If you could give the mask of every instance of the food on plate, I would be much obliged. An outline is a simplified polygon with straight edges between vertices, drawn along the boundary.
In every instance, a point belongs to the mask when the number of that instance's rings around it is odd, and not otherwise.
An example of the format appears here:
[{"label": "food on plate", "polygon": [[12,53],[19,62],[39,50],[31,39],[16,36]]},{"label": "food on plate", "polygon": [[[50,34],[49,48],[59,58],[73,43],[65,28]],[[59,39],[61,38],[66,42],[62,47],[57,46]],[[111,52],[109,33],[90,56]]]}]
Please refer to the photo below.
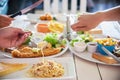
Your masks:
[{"label": "food on plate", "polygon": [[120,47],[116,48],[115,49],[113,52],[115,53],[112,53],[118,57],[120,57]]},{"label": "food on plate", "polygon": [[88,31],[85,31],[85,33],[92,34],[102,34],[103,33],[101,29],[92,29]]},{"label": "food on plate", "polygon": [[36,28],[38,32],[47,33],[51,32],[56,33],[62,33],[64,29],[64,25],[63,24],[56,21],[51,21],[45,24],[46,23],[38,23],[36,26]]},{"label": "food on plate", "polygon": [[117,41],[112,38],[103,38],[101,39],[96,39],[96,43],[97,42],[102,45],[106,46],[110,46],[118,44],[117,43]]},{"label": "food on plate", "polygon": [[81,32],[77,32],[78,36],[70,41],[70,45],[73,46],[75,45],[73,45],[74,43],[75,42],[83,42],[88,43],[89,42],[93,42],[94,40],[93,36],[89,34],[84,34],[84,32],[80,31]]},{"label": "food on plate", "polygon": [[117,42],[117,46],[116,44],[114,51],[113,49],[113,54],[118,57],[120,57],[120,40],[118,40]]},{"label": "food on plate", "polygon": [[104,38],[100,39],[96,39],[97,44],[98,42],[98,48],[97,46],[98,52],[99,52],[103,55],[107,55],[105,51],[101,48],[103,46],[108,50],[111,52],[113,52],[114,48],[115,50],[115,46],[117,43],[117,41],[112,38]]},{"label": "food on plate", "polygon": [[106,63],[109,64],[114,64],[118,62],[111,57],[102,55],[98,53],[93,53],[92,56],[93,58]]},{"label": "food on plate", "polygon": [[48,20],[49,21],[53,19],[52,15],[51,15],[47,13],[45,14],[40,16],[40,20]]},{"label": "food on plate", "polygon": [[48,24],[37,24],[37,26],[36,27],[38,32],[46,33],[50,32],[49,27],[48,29]]},{"label": "food on plate", "polygon": [[9,74],[23,69],[26,68],[27,64],[23,63],[10,63],[4,62],[0,62],[0,77],[4,76]]},{"label": "food on plate", "polygon": [[[16,49],[11,52],[13,57],[20,58],[28,58],[39,57],[43,56],[42,53],[43,50],[44,56],[48,56],[56,54],[60,52],[62,48],[58,47],[59,48],[48,47],[46,46],[41,52],[41,49],[39,48],[33,48],[28,46],[24,46],[24,47]],[[47,45],[49,45],[48,43]]]},{"label": "food on plate", "polygon": [[51,44],[53,48],[54,47],[60,47],[65,48],[66,44],[66,40],[64,39],[60,40],[62,39],[59,39],[58,34],[54,33],[49,33],[51,34],[46,34],[45,39],[44,37],[44,41],[45,41]]},{"label": "food on plate", "polygon": [[48,27],[51,32],[59,33],[63,32],[64,28],[64,25],[63,24],[56,21],[51,21],[48,23]]},{"label": "food on plate", "polygon": [[78,31],[77,34],[102,34],[103,33],[101,29],[92,29],[88,31]]},{"label": "food on plate", "polygon": [[6,48],[0,48],[0,51],[5,52],[11,53],[12,49]]},{"label": "food on plate", "polygon": [[[36,45],[34,47],[32,44],[28,45],[22,45],[18,47],[15,48],[10,52],[13,57],[20,58],[30,58],[37,57],[48,56],[55,55],[59,53],[63,50],[65,49],[66,45],[66,40],[64,39],[59,39],[59,35],[55,33],[50,33],[46,34],[42,40],[43,41],[40,41],[36,43],[32,42]],[[39,40],[37,37],[36,40]],[[34,41],[33,39],[32,41]]]},{"label": "food on plate", "polygon": [[61,66],[63,65],[59,63],[51,60],[47,60],[43,61],[33,65],[28,71],[28,76],[30,77],[43,78],[49,78],[58,77],[62,77],[64,75],[64,71],[65,71],[63,66]]}]

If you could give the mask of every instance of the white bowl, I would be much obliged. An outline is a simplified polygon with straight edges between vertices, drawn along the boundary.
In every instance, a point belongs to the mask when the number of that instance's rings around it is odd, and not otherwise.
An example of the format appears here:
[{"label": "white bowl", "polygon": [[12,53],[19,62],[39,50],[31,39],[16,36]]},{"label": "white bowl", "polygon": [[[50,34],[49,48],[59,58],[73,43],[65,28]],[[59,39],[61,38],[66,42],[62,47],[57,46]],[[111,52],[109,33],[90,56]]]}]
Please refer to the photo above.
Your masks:
[{"label": "white bowl", "polygon": [[85,51],[85,50],[87,46],[88,45],[84,42],[75,42],[74,45],[74,50],[77,52],[81,52]]},{"label": "white bowl", "polygon": [[92,53],[96,52],[97,48],[97,42],[88,42],[87,44],[87,48],[88,52]]}]

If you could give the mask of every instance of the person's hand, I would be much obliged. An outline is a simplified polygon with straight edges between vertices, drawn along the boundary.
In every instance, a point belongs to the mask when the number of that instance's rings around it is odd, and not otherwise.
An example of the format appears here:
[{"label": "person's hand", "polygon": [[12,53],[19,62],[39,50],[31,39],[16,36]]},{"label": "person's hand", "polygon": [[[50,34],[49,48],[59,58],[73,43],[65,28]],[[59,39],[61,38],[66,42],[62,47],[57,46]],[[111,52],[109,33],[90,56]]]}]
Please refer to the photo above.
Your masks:
[{"label": "person's hand", "polygon": [[95,28],[102,20],[100,15],[95,13],[87,13],[82,15],[78,18],[78,22],[77,22],[71,26],[73,30],[78,31],[85,31]]},{"label": "person's hand", "polygon": [[9,26],[11,22],[13,19],[8,17],[9,16],[4,15],[0,15],[0,28],[4,27]]},{"label": "person's hand", "polygon": [[21,29],[17,28],[9,27],[5,27],[7,28],[0,29],[0,47],[3,48],[17,47],[18,46],[25,42],[25,41],[27,38],[31,33],[22,31]]}]

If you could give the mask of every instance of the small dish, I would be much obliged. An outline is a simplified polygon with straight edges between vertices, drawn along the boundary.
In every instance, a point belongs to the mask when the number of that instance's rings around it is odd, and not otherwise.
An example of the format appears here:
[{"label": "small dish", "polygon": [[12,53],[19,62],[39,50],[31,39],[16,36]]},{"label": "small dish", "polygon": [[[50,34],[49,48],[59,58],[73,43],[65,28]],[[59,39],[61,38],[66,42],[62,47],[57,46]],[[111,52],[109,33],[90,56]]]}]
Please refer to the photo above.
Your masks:
[{"label": "small dish", "polygon": [[92,53],[96,52],[97,48],[97,42],[88,42],[87,44],[87,48],[88,52]]},{"label": "small dish", "polygon": [[87,45],[85,42],[74,42],[74,50],[78,52],[82,52],[86,49]]},{"label": "small dish", "polygon": [[100,52],[100,54],[105,55],[109,55],[102,49],[102,45],[104,47],[111,52],[113,52],[114,48],[115,50],[115,45],[109,46],[105,46],[101,44],[98,43],[98,47],[97,48],[98,52]]}]

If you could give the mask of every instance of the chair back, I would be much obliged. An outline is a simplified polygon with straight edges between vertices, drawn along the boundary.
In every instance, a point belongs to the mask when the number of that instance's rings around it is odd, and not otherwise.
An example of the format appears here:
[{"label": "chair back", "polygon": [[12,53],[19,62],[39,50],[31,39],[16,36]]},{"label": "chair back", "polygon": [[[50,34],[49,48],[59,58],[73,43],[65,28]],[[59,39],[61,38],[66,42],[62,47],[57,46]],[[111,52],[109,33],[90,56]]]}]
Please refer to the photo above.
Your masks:
[{"label": "chair back", "polygon": [[79,12],[86,12],[87,2],[87,0],[44,0],[44,11],[45,13],[49,12],[54,14],[61,13],[74,13],[72,14]]}]

